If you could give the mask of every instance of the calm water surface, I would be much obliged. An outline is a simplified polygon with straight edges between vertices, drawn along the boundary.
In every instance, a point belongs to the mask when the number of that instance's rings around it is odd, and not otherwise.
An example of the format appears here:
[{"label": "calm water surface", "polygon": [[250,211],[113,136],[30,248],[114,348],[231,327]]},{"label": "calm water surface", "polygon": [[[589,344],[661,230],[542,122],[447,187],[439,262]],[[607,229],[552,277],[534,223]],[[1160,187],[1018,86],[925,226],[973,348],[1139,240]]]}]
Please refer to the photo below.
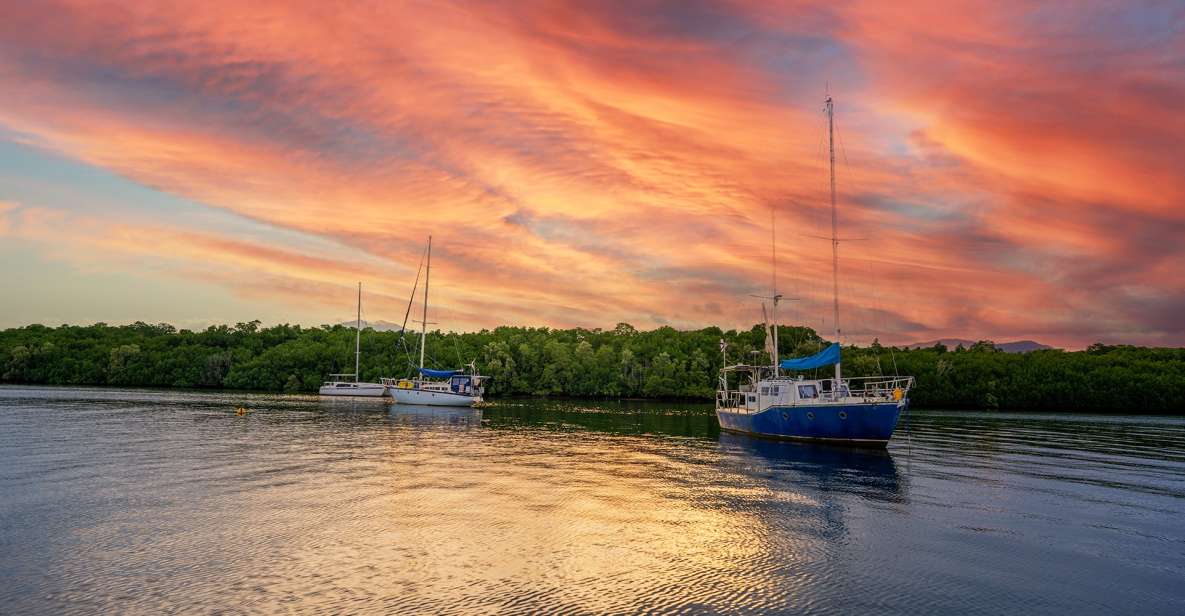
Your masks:
[{"label": "calm water surface", "polygon": [[508,401],[479,411],[438,411],[298,396],[0,387],[0,613],[312,612],[509,613],[949,613],[1185,614],[1185,418],[913,412],[885,454],[770,442],[719,433],[709,406]]}]

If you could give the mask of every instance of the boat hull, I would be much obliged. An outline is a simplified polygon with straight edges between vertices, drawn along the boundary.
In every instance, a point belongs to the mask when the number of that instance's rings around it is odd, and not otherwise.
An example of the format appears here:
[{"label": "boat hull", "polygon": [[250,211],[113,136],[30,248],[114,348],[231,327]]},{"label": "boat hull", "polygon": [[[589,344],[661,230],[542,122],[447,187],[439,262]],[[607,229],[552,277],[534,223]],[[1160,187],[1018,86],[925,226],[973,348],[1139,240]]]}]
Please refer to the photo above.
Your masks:
[{"label": "boat hull", "polygon": [[398,404],[433,406],[469,407],[481,401],[480,397],[454,393],[410,388],[391,387],[390,392]]},{"label": "boat hull", "polygon": [[319,389],[320,396],[335,397],[382,397],[386,395],[387,388],[380,384],[364,383],[353,384],[349,387],[323,386]]},{"label": "boat hull", "polygon": [[769,438],[835,443],[856,446],[885,447],[890,439],[907,401],[899,402],[774,406],[759,412],[748,412],[736,409],[718,408],[717,415],[721,429],[726,431]]}]

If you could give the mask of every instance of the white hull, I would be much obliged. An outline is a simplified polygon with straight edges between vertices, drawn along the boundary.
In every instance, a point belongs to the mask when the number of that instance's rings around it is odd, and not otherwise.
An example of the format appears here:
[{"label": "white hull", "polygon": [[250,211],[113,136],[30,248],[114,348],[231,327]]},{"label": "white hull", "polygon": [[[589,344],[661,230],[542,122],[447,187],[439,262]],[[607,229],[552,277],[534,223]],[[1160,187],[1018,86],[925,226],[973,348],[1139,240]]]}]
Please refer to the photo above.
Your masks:
[{"label": "white hull", "polygon": [[481,397],[447,392],[417,389],[392,387],[388,390],[399,404],[435,406],[470,407],[477,403],[482,401]]},{"label": "white hull", "polygon": [[320,386],[319,393],[322,396],[347,397],[382,397],[386,395],[387,389],[385,385],[373,383],[339,383],[337,384]]}]

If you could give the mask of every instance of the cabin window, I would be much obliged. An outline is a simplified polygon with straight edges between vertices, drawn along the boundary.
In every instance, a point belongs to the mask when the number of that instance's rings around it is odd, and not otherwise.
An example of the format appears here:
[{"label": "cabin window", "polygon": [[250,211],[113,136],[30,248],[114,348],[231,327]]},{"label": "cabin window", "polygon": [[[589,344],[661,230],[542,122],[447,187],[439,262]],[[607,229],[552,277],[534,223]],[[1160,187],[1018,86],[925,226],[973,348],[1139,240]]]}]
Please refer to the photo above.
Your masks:
[{"label": "cabin window", "polygon": [[769,395],[770,391],[770,387],[762,387],[761,390],[761,395],[765,396]]},{"label": "cabin window", "polygon": [[814,398],[818,397],[818,392],[815,384],[808,385],[799,385],[799,398]]},{"label": "cabin window", "polygon": [[821,381],[821,387],[823,392],[830,392],[832,388],[831,381],[827,380]]},{"label": "cabin window", "polygon": [[338,383],[336,386],[340,388],[345,387],[350,387],[350,384],[346,383]]},{"label": "cabin window", "polygon": [[771,387],[770,388],[770,394],[774,396],[775,396],[779,395],[780,391],[780,387],[778,386],[773,386]]},{"label": "cabin window", "polygon": [[756,395],[754,395],[750,394],[749,396],[748,394],[748,401],[751,403],[756,403],[757,399]]}]

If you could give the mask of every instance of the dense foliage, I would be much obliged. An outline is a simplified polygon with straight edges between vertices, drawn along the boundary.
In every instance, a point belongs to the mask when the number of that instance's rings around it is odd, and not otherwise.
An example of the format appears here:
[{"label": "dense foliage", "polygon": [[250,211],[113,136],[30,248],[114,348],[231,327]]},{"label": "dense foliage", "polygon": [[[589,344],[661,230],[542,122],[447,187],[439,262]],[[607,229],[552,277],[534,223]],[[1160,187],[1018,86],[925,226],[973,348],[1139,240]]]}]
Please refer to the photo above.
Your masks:
[{"label": "dense foliage", "polygon": [[[314,391],[329,373],[353,372],[354,330],[340,325],[314,328],[286,325],[264,328],[256,321],[195,332],[161,324],[105,325],[48,327],[37,325],[0,331],[0,382],[16,383],[248,389],[299,392]],[[728,341],[730,360],[763,360],[764,331],[759,325],[747,331],[723,331],[716,327],[684,332],[667,327],[643,332],[621,323],[612,330],[501,327],[472,333],[429,333],[428,367],[454,368],[473,360],[482,373],[492,376],[487,395],[542,395],[711,399],[721,362],[719,339]],[[901,373],[918,377],[912,398],[915,407],[1013,409],[1159,413],[1185,413],[1185,350],[1095,345],[1080,353],[1051,350],[1014,354],[997,351],[989,341],[965,349],[938,347],[916,350],[884,347],[844,348],[845,376]],[[418,338],[367,329],[362,332],[362,380],[411,374]],[[785,326],[779,329],[780,351],[783,356],[812,354],[826,343],[811,329]]]}]

